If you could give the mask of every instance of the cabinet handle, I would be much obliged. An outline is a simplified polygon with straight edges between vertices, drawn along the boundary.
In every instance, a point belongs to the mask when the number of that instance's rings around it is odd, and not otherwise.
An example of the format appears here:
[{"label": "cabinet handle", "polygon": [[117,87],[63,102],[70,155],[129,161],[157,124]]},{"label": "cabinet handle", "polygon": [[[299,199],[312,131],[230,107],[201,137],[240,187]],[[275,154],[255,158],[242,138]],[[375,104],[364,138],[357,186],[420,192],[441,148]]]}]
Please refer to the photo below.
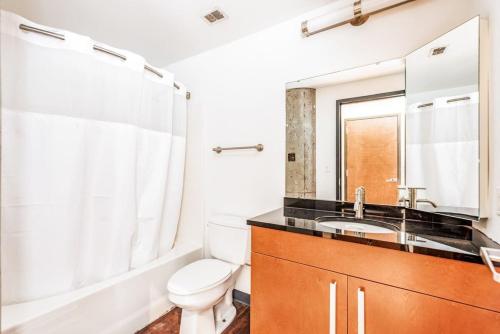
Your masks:
[{"label": "cabinet handle", "polygon": [[330,285],[330,306],[329,311],[330,309],[329,333],[331,334],[335,334],[336,332],[336,282],[331,282]]},{"label": "cabinet handle", "polygon": [[358,334],[364,334],[365,332],[365,293],[362,288],[358,288]]}]

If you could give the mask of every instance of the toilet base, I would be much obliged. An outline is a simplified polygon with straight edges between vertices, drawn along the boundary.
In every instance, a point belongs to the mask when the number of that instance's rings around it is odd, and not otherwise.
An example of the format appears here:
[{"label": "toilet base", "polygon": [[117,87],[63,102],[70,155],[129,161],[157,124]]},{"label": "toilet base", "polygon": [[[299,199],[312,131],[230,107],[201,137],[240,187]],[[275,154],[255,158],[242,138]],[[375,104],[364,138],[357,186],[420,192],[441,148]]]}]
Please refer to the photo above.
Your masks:
[{"label": "toilet base", "polygon": [[201,311],[194,311],[183,309],[182,311],[180,329],[180,334],[221,334],[231,323],[235,318],[237,313],[236,308],[233,304],[232,293],[234,288],[230,288],[225,294],[223,298],[214,307]]},{"label": "toilet base", "polygon": [[236,318],[237,311],[234,305],[229,306],[231,307],[225,309],[225,313],[221,314],[222,318],[216,322],[215,320],[213,308],[201,312],[197,311],[195,312],[187,310],[182,310],[180,329],[180,334],[221,334],[232,322]]},{"label": "toilet base", "polygon": [[225,312],[222,315],[222,319],[216,321],[215,326],[215,333],[217,334],[221,334],[232,322],[235,319],[237,311],[234,305],[229,306],[231,307],[226,308]]},{"label": "toilet base", "polygon": [[215,323],[214,318],[213,307],[203,311],[192,311],[184,309],[182,311],[180,326],[180,334],[215,334]]}]

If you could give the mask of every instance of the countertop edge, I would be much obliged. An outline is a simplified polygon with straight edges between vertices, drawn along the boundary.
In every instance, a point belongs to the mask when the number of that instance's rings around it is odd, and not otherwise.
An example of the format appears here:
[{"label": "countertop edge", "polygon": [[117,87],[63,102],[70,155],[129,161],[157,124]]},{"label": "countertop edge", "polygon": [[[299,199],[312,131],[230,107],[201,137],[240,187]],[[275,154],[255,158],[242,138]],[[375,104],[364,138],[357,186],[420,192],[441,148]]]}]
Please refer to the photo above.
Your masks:
[{"label": "countertop edge", "polygon": [[340,234],[321,231],[298,227],[275,224],[267,222],[259,221],[254,218],[247,219],[247,225],[258,227],[311,236],[348,242],[383,248],[407,253],[431,256],[452,260],[478,264],[484,264],[480,255],[459,253],[450,251],[412,245],[407,245],[385,241]]}]

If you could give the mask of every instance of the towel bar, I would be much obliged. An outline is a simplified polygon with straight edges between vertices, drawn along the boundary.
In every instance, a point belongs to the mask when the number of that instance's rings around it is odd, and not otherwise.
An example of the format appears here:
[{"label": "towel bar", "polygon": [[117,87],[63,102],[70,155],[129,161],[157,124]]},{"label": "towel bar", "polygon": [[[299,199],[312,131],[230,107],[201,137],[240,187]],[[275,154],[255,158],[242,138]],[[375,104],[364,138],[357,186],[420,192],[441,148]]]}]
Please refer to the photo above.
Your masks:
[{"label": "towel bar", "polygon": [[254,149],[258,151],[259,152],[263,151],[264,147],[262,144],[258,144],[253,146],[248,146],[230,147],[221,147],[219,146],[212,149],[212,151],[217,152],[215,153],[219,154],[223,151],[228,150],[237,150]]}]

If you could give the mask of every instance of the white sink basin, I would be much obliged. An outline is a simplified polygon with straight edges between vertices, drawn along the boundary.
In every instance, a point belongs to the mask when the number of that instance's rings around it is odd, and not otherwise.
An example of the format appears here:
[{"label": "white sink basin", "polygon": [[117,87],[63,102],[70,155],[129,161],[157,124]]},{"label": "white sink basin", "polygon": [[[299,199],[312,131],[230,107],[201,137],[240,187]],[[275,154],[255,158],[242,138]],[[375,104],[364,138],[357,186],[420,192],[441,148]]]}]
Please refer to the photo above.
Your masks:
[{"label": "white sink basin", "polygon": [[330,228],[336,230],[342,230],[356,232],[366,233],[370,233],[374,234],[377,233],[382,234],[393,233],[397,233],[392,229],[378,226],[359,222],[347,221],[339,221],[327,221],[319,222],[318,224],[323,227]]}]

